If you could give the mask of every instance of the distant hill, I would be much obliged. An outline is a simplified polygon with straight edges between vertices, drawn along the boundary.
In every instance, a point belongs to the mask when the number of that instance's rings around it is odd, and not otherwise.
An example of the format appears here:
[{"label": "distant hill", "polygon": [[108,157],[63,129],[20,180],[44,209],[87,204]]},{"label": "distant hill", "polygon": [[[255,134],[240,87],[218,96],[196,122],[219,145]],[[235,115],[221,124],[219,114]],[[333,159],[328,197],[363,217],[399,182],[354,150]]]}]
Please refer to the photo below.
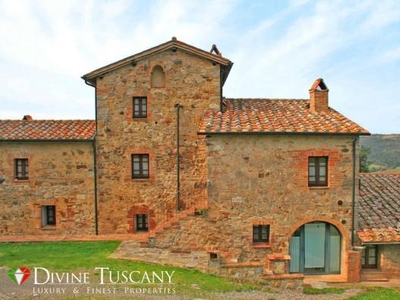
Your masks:
[{"label": "distant hill", "polygon": [[364,136],[360,138],[360,145],[368,147],[370,149],[370,153],[367,160],[371,163],[370,168],[370,172],[383,171],[400,171],[400,134],[389,134],[385,135],[381,134],[374,134],[370,136]]}]

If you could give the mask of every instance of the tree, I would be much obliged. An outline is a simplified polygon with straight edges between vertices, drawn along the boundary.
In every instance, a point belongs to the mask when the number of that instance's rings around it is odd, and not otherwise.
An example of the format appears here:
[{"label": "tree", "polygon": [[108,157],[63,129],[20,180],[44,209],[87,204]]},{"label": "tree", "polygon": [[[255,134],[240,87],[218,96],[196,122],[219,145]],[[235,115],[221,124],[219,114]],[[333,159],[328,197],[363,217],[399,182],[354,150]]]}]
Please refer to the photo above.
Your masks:
[{"label": "tree", "polygon": [[369,156],[371,152],[371,150],[369,147],[365,146],[361,146],[360,153],[360,172],[370,172],[370,163],[368,159]]}]

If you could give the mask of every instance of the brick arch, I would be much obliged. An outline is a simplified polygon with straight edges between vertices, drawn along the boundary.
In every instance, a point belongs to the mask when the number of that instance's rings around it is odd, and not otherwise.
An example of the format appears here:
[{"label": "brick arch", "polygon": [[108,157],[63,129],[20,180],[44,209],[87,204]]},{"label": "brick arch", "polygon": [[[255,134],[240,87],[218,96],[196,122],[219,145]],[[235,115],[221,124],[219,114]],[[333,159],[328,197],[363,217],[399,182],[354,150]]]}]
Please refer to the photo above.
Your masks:
[{"label": "brick arch", "polygon": [[127,215],[127,220],[129,227],[129,233],[133,233],[136,231],[135,228],[135,223],[134,216],[137,214],[147,214],[148,216],[148,222],[149,230],[150,230],[154,229],[156,225],[155,220],[155,216],[154,209],[150,209],[147,205],[135,205],[130,208]]},{"label": "brick arch", "polygon": [[330,273],[331,272],[326,273],[322,273],[319,275],[325,275],[329,274],[329,276],[333,276],[332,278],[338,277],[339,278],[346,278],[348,273],[349,247],[351,245],[347,227],[343,226],[339,221],[334,220],[327,217],[313,217],[309,218],[305,218],[302,220],[295,223],[290,229],[288,233],[287,240],[289,246],[287,251],[290,251],[290,242],[291,238],[297,229],[309,223],[316,222],[323,222],[335,226],[339,232],[341,241],[340,250],[340,259],[339,266],[340,274]]},{"label": "brick arch", "polygon": [[295,223],[290,229],[287,238],[288,242],[292,236],[295,232],[298,229],[302,226],[308,223],[315,222],[323,222],[328,223],[335,226],[339,231],[341,235],[343,246],[345,246],[349,245],[349,236],[347,233],[347,228],[345,227],[339,222],[335,220],[325,217],[321,217],[315,218],[317,217],[313,217],[309,218],[306,218],[302,220]]}]

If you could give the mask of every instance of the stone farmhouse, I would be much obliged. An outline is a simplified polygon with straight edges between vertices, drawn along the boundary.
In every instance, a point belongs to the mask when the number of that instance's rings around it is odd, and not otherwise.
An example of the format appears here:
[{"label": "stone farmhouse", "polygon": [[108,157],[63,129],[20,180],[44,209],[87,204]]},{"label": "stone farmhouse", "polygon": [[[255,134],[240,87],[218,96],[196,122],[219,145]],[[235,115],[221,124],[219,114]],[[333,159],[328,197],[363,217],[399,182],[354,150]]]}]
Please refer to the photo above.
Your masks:
[{"label": "stone farmhouse", "polygon": [[[223,97],[223,87],[233,65],[214,45],[210,51],[205,51],[174,39],[98,69],[83,76],[85,83],[95,90],[96,120],[36,120],[27,114],[22,120],[0,120],[0,175],[3,182],[0,186],[0,236],[42,235],[100,235],[121,234],[144,240],[144,246],[168,249],[175,253],[204,253],[199,268],[213,273],[239,277],[294,280],[301,280],[306,276],[314,276],[323,280],[355,282],[360,281],[362,266],[386,269],[385,277],[399,276],[400,264],[398,245],[387,245],[399,241],[399,216],[394,216],[386,227],[395,226],[384,239],[374,231],[377,220],[394,213],[385,207],[376,216],[374,207],[365,204],[378,205],[370,192],[376,180],[386,178],[363,175],[361,199],[358,173],[359,137],[370,133],[329,106],[329,89],[321,78],[311,84],[308,99],[232,99]],[[363,244],[368,244],[367,250],[361,251]],[[399,211],[398,192],[395,200]]]}]

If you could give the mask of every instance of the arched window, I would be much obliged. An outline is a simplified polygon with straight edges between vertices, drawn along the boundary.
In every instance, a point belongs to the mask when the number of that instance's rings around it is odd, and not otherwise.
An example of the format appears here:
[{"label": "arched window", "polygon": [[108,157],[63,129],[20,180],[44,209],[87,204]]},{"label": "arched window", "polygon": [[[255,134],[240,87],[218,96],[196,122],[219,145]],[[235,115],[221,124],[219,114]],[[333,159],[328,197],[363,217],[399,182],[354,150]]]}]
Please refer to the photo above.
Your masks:
[{"label": "arched window", "polygon": [[165,74],[162,67],[158,65],[156,65],[153,69],[151,75],[151,86],[154,87],[158,88],[161,87],[165,87]]},{"label": "arched window", "polygon": [[290,273],[317,274],[340,273],[341,243],[341,236],[339,230],[332,224],[321,222],[311,222],[304,225],[297,229],[290,239],[290,254],[291,258],[290,265]]}]

